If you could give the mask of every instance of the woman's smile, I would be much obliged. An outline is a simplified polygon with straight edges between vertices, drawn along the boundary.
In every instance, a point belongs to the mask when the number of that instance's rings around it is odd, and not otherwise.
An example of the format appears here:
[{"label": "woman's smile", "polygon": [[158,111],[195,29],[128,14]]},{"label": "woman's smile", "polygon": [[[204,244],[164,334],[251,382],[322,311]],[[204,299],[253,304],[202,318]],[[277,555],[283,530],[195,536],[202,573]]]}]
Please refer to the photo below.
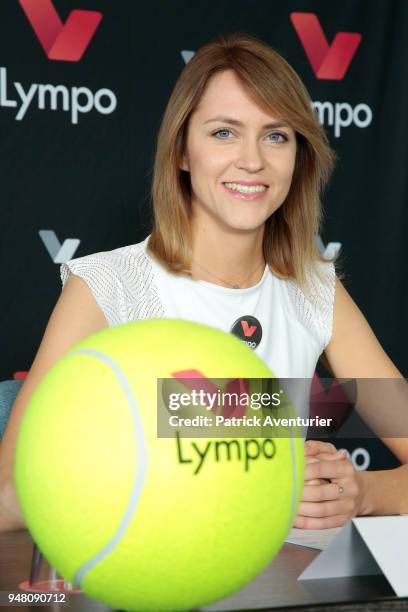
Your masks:
[{"label": "woman's smile", "polygon": [[246,183],[246,184],[241,183],[229,182],[227,183],[223,183],[223,186],[228,193],[234,197],[239,199],[248,200],[256,200],[264,197],[267,192],[268,188],[267,186],[261,183],[250,184]]}]

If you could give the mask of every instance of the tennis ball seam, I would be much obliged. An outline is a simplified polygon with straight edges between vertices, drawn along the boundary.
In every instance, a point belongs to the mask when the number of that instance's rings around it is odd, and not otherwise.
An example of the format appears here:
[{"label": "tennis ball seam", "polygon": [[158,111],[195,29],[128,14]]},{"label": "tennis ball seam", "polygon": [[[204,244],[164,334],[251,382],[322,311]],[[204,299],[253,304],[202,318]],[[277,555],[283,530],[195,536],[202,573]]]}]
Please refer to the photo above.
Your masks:
[{"label": "tennis ball seam", "polygon": [[121,521],[115,533],[104,547],[95,555],[84,564],[76,573],[73,582],[78,588],[81,588],[85,575],[105,558],[109,553],[113,551],[122,538],[129,524],[133,518],[141,495],[146,477],[148,460],[147,459],[147,448],[144,431],[136,400],[134,396],[129,382],[117,363],[109,356],[99,351],[92,349],[80,349],[70,353],[70,357],[81,355],[89,355],[101,361],[111,369],[125,395],[131,414],[134,423],[136,443],[136,470],[129,500]]}]

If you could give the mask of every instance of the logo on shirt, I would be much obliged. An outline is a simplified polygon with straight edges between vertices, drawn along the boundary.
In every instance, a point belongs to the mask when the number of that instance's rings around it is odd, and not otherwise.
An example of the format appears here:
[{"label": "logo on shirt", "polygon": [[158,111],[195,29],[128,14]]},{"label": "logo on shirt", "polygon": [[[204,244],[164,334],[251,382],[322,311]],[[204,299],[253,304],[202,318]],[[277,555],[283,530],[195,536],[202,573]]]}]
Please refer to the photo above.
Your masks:
[{"label": "logo on shirt", "polygon": [[262,337],[262,328],[259,320],[252,316],[248,315],[244,315],[235,321],[230,331],[240,339],[250,348],[255,349],[261,341]]}]

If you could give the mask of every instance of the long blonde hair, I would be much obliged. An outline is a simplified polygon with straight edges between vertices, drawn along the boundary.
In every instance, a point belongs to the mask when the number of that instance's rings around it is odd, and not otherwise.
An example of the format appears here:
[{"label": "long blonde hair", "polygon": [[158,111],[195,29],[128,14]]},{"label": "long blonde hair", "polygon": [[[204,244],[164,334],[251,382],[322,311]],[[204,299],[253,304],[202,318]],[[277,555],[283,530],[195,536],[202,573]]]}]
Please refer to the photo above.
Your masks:
[{"label": "long blonde hair", "polygon": [[182,70],[169,99],[158,135],[152,189],[154,224],[148,247],[150,252],[171,272],[190,274],[192,243],[190,220],[191,204],[191,187],[188,173],[180,169],[184,152],[189,118],[197,107],[209,80],[214,74],[227,70],[233,70],[249,94],[260,107],[288,123],[296,132],[297,146],[295,165],[290,190],[284,202],[266,221],[263,242],[263,252],[270,269],[281,278],[293,278],[307,291],[308,279],[307,270],[313,269],[319,274],[317,262],[326,261],[320,254],[316,244],[316,238],[322,221],[321,192],[329,177],[334,164],[334,154],[312,108],[310,97],[300,78],[287,61],[267,44],[246,33],[234,33],[221,36],[200,48]]}]

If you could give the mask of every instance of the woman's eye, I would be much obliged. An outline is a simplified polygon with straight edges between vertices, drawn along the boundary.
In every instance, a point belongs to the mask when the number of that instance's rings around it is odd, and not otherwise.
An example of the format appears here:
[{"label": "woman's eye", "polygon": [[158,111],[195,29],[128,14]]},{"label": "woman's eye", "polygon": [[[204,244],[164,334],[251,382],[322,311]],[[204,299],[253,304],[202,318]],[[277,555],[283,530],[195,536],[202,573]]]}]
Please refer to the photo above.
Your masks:
[{"label": "woman's eye", "polygon": [[[278,144],[286,142],[289,138],[284,134],[274,132],[268,135],[272,138],[270,138],[270,141]],[[212,136],[216,137],[219,139],[228,139],[228,135],[233,133],[230,130],[226,128],[222,128],[213,133]]]},{"label": "woman's eye", "polygon": [[[219,130],[213,133],[213,136],[218,136],[220,134],[225,133],[223,134],[232,132],[228,129],[224,128]],[[225,138],[221,136],[220,139],[225,139]]]},{"label": "woman's eye", "polygon": [[269,139],[273,142],[278,143],[282,143],[287,141],[288,139],[289,138],[285,135],[280,133],[272,133],[269,135],[273,138]]}]

